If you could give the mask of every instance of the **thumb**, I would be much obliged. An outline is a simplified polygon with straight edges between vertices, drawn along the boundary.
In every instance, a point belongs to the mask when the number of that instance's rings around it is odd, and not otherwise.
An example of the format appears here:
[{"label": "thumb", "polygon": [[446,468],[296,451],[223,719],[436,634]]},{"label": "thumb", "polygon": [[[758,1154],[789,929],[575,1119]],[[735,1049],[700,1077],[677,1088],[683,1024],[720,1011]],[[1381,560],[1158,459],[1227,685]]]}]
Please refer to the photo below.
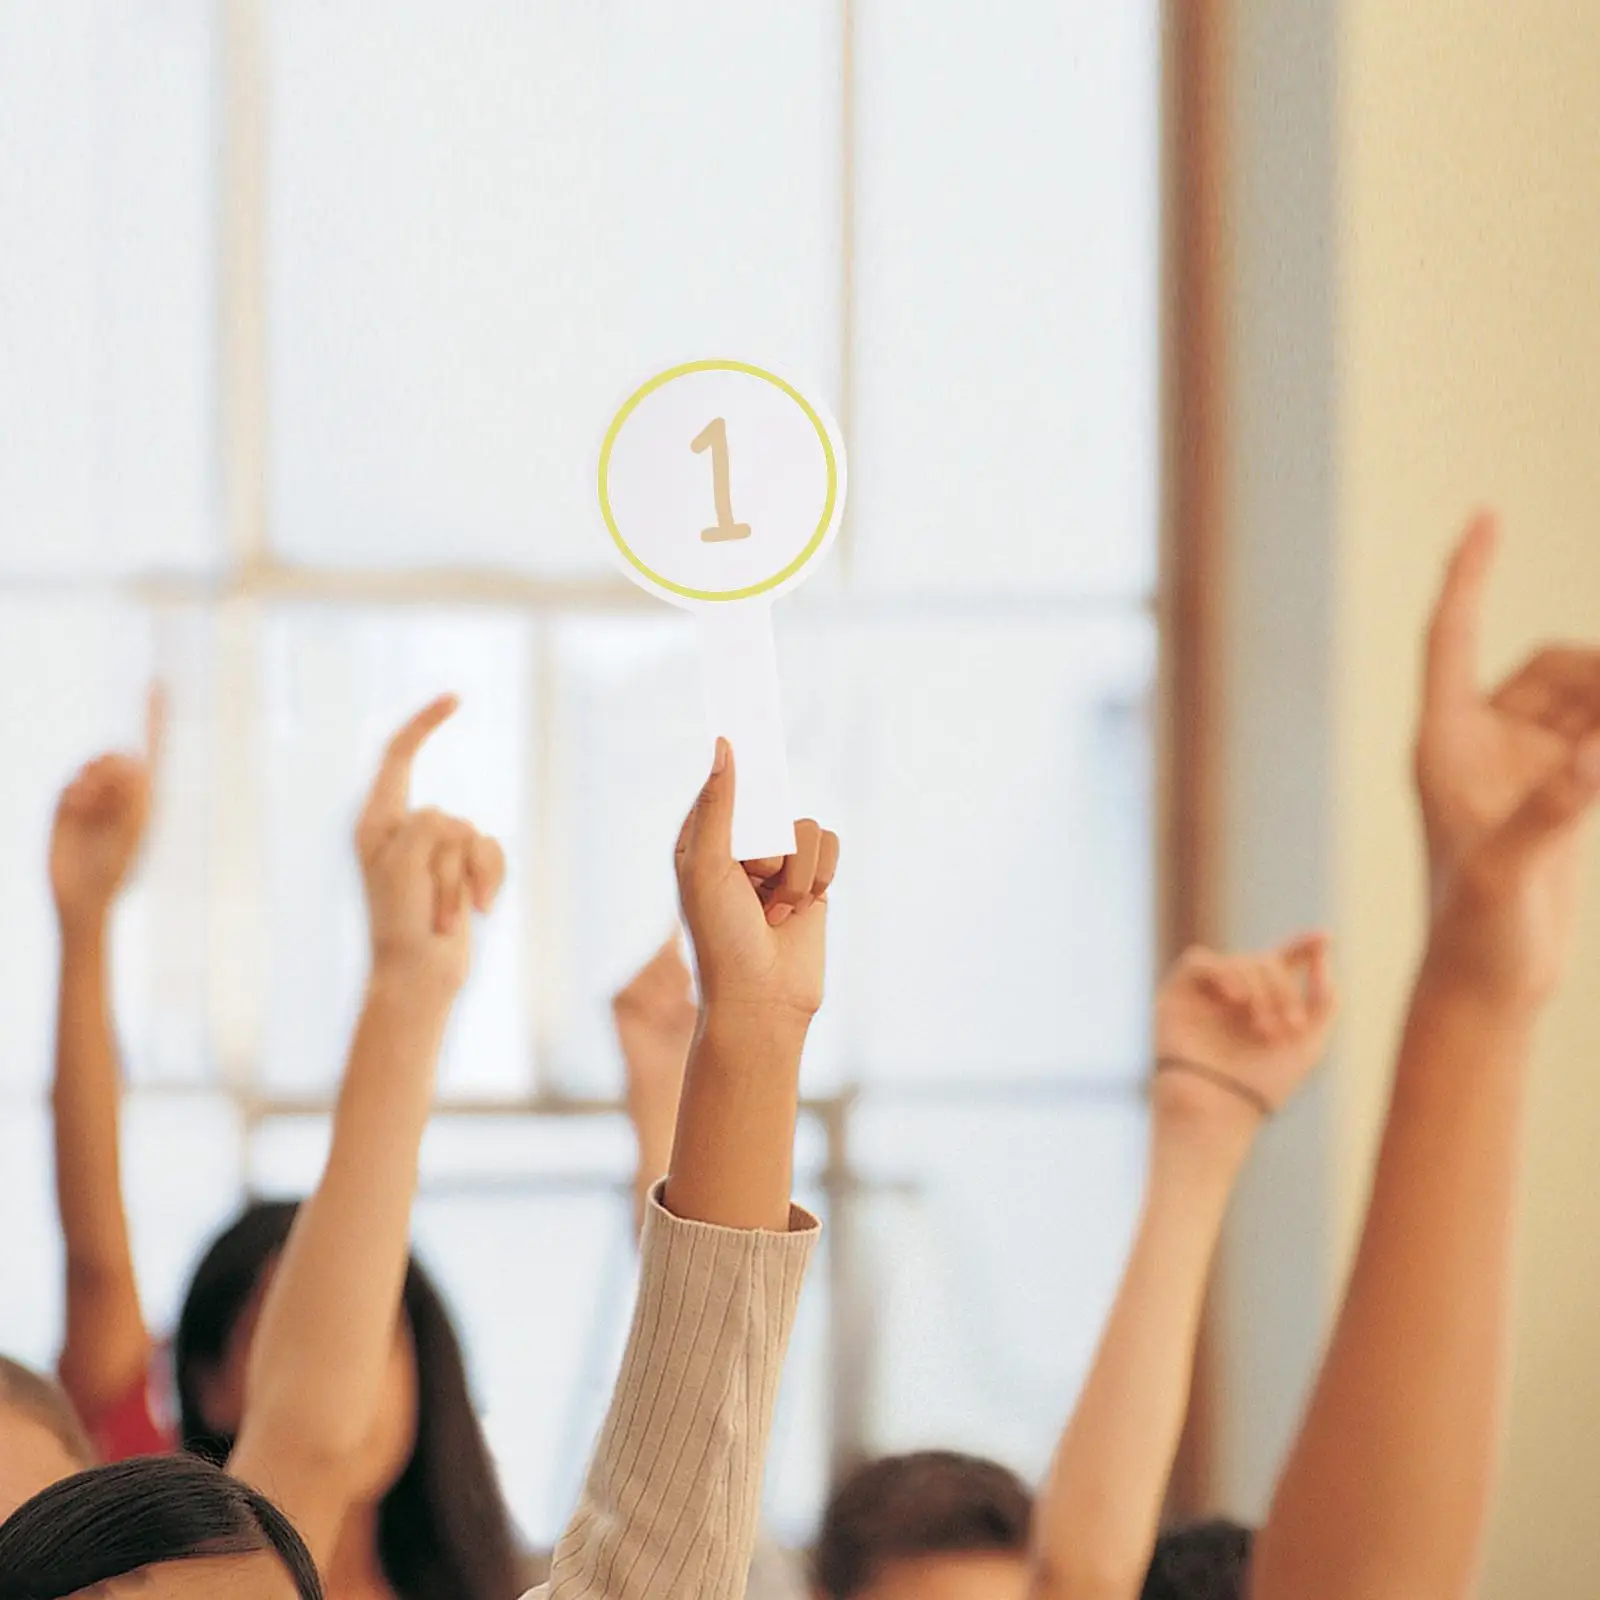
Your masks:
[{"label": "thumb", "polygon": [[1583,818],[1600,795],[1600,735],[1594,735],[1579,745],[1569,761],[1532,792],[1498,831],[1495,841],[1496,852],[1512,860],[1525,859],[1565,837],[1572,827]]},{"label": "thumb", "polygon": [[677,853],[681,865],[693,871],[708,863],[724,864],[731,861],[735,779],[732,751],[726,739],[718,737],[712,769],[685,821],[679,840]]}]

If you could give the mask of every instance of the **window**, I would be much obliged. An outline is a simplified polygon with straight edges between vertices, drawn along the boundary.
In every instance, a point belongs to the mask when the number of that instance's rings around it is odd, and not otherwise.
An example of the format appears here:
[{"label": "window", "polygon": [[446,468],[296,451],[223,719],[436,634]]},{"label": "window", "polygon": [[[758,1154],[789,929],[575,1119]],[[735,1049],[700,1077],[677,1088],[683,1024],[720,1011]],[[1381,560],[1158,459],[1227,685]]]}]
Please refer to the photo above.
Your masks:
[{"label": "window", "polygon": [[314,1181],[361,975],[364,930],[348,830],[380,740],[405,711],[445,687],[464,694],[463,715],[418,768],[421,798],[461,809],[506,840],[514,873],[451,1036],[415,1232],[458,1309],[508,1488],[531,1541],[559,1531],[608,1389],[631,1297],[630,1161],[607,998],[671,925],[670,842],[705,761],[691,632],[610,574],[597,531],[591,468],[606,417],[644,373],[713,350],[770,360],[807,377],[839,412],[851,445],[852,501],[834,560],[777,618],[797,800],[846,836],[827,1005],[806,1060],[801,1184],[831,1222],[784,1387],[768,1500],[778,1534],[807,1536],[833,1464],[860,1450],[954,1442],[1041,1471],[1108,1304],[1139,1195],[1152,929],[1158,466],[1159,7],[1023,0],[994,14],[947,0],[858,0],[846,7],[698,0],[666,10],[474,0],[293,0],[219,7],[197,0],[0,0],[0,703],[10,774],[0,790],[0,1348],[48,1362],[60,1329],[45,1112],[55,972],[43,853],[54,794],[80,760],[134,736],[146,676],[166,679],[175,710],[154,841],[117,928],[117,1003],[129,1074],[127,1192],[152,1319],[170,1322],[199,1244],[248,1190],[297,1193]]}]

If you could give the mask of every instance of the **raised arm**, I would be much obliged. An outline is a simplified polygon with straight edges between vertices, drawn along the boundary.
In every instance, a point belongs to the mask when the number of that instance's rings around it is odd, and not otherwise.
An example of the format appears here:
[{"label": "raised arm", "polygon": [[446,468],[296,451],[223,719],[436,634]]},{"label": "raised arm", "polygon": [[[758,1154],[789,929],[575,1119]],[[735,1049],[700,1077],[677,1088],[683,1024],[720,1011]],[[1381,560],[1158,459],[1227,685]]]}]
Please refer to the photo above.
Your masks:
[{"label": "raised arm", "polygon": [[731,856],[734,773],[727,745],[720,741],[714,770],[681,832],[676,854],[680,894],[698,968],[701,1014],[689,1056],[668,1180],[651,1201],[643,1236],[640,1290],[627,1352],[577,1515],[556,1549],[549,1595],[555,1600],[742,1600],[754,1545],[764,1457],[779,1377],[816,1225],[789,1204],[800,1057],[809,1024],[822,999],[826,895],[838,857],[838,840],[808,821],[796,824],[797,853],[786,860],[739,864]]},{"label": "raised arm", "polygon": [[823,997],[827,893],[838,865],[839,839],[808,819],[796,823],[796,853],[788,858],[738,864],[731,855],[735,771],[727,741],[719,741],[715,768],[681,831],[675,855],[683,912],[693,942],[701,997],[699,1022],[688,1060],[664,1202],[672,1214],[738,1229],[785,1230],[789,1227],[799,1068],[803,1044]]},{"label": "raised arm", "polygon": [[1155,1036],[1158,1066],[1152,1089],[1149,1166],[1141,1221],[1111,1315],[1036,1510],[1033,1600],[1135,1600],[1144,1585],[1186,1410],[1207,1281],[1232,1188],[1264,1118],[1285,1104],[1321,1057],[1336,1010],[1325,941],[1319,934],[1257,956],[1225,957],[1194,949],[1174,965],[1157,994]]},{"label": "raised arm", "polygon": [[460,820],[409,808],[410,771],[421,744],[456,709],[453,698],[435,701],[397,733],[385,756],[356,832],[372,935],[370,975],[336,1109],[330,1154],[319,1187],[301,1208],[266,1298],[252,1348],[244,1418],[229,1470],[272,1496],[293,1518],[324,1571],[353,1492],[349,1473],[373,1427],[400,1311],[420,1144],[430,1111],[437,1063],[449,1015],[470,968],[472,913],[490,910],[505,872],[500,847]]},{"label": "raised arm", "polygon": [[614,1022],[626,1069],[626,1102],[638,1149],[635,1183],[636,1228],[642,1230],[651,1190],[668,1172],[688,1054],[699,1017],[691,979],[675,935],[666,942],[615,997],[612,1006]]},{"label": "raised arm", "polygon": [[1305,1418],[1254,1551],[1252,1600],[1458,1600],[1475,1593],[1493,1484],[1508,1363],[1513,1224],[1527,1068],[1536,1021],[1558,980],[1569,946],[1579,886],[1580,828],[1600,792],[1600,652],[1546,651],[1487,699],[1475,687],[1476,639],[1481,597],[1495,537],[1492,523],[1480,518],[1456,554],[1432,627],[1417,769],[1432,875],[1432,928],[1402,1041],[1368,1212],[1346,1297]]},{"label": "raised arm", "polygon": [[56,1194],[66,1256],[65,1338],[58,1365],[62,1383],[91,1429],[148,1376],[153,1344],[142,1313],[121,1186],[120,1135],[121,1072],[111,1010],[109,950],[111,911],[139,856],[149,819],[163,717],[160,692],[152,691],[145,753],[104,755],[84,768],[62,794],[55,814],[50,849],[50,877],[60,934],[60,971],[53,1088]]}]

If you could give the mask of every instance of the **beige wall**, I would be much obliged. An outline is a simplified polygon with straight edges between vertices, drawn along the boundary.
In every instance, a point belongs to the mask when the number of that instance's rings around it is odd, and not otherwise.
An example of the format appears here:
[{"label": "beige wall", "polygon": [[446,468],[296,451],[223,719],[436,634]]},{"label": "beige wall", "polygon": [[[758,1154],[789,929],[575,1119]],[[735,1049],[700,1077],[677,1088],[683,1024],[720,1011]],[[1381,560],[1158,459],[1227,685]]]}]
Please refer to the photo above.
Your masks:
[{"label": "beige wall", "polygon": [[[1335,916],[1349,1001],[1329,1095],[1285,1137],[1315,1173],[1271,1152],[1236,1225],[1229,1256],[1230,1410],[1222,1482],[1236,1507],[1256,1511],[1309,1360],[1306,1302],[1326,1303],[1358,1223],[1390,1056],[1420,929],[1418,861],[1406,769],[1419,630],[1444,551],[1471,505],[1488,501],[1503,510],[1508,536],[1487,635],[1492,671],[1547,635],[1600,635],[1600,4],[1583,0],[1347,0],[1346,5],[1239,0],[1235,70],[1237,236],[1235,620],[1231,932],[1254,935],[1298,916],[1305,894],[1289,867],[1296,834],[1282,818],[1261,819],[1248,775],[1300,715],[1331,726],[1330,793],[1320,885]],[[1543,1041],[1530,1138],[1512,1433],[1487,1595],[1493,1600],[1600,1592],[1592,1507],[1600,1491],[1600,870],[1575,971]],[[1246,680],[1281,659],[1256,612],[1278,606],[1311,642],[1313,661],[1290,676],[1287,709]],[[1242,1262],[1261,1235],[1294,1289],[1287,1338],[1259,1330],[1272,1281]],[[1307,321],[1318,334],[1302,352],[1263,340],[1260,318],[1284,328]],[[1248,886],[1253,837],[1266,839],[1268,891]],[[1310,1253],[1319,1261],[1314,1288],[1296,1265]],[[1313,380],[1296,362],[1330,354]]]},{"label": "beige wall", "polygon": [[[1487,637],[1496,670],[1545,635],[1600,635],[1600,7],[1591,0],[1363,0],[1345,7],[1341,64],[1341,365],[1338,634],[1338,896],[1351,992],[1336,1136],[1339,1217],[1353,1222],[1383,1091],[1381,1067],[1397,1024],[1418,917],[1416,854],[1408,800],[1395,781],[1413,711],[1413,639],[1446,543],[1472,501],[1501,507],[1508,536]],[[1510,1597],[1597,1593],[1594,1508],[1600,1489],[1600,875],[1575,973],[1543,1043],[1531,1133],[1512,1439],[1488,1594]]]}]

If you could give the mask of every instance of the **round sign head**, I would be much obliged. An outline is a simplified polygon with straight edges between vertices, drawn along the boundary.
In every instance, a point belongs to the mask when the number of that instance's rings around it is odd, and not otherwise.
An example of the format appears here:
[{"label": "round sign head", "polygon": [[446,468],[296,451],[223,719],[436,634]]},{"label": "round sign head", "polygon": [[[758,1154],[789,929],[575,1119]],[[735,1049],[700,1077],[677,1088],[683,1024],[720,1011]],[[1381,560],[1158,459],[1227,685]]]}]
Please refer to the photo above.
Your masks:
[{"label": "round sign head", "polygon": [[801,583],[832,542],[843,508],[846,485],[845,453],[837,427],[822,406],[771,370],[735,360],[704,360],[673,367],[647,381],[624,403],[607,429],[599,460],[599,497],[606,528],[622,569],[634,582],[674,604],[694,609],[773,597]]}]

